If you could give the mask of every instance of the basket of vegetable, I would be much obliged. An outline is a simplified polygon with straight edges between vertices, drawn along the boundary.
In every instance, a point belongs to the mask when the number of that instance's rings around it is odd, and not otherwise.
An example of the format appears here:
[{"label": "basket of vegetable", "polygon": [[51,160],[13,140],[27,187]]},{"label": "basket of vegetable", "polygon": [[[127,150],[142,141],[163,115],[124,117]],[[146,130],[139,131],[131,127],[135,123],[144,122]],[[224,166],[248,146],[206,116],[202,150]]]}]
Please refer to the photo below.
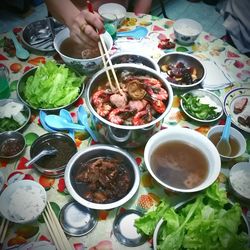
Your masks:
[{"label": "basket of vegetable", "polygon": [[183,111],[187,116],[196,121],[206,123],[211,123],[216,121],[222,117],[223,113],[223,105],[219,97],[213,93],[209,91],[201,89],[197,89],[187,92],[181,96],[181,100],[180,104]]},{"label": "basket of vegetable", "polygon": [[25,105],[18,100],[14,99],[4,99],[0,100],[0,133],[8,131],[20,131],[26,126],[30,119],[31,113],[29,107]]},{"label": "basket of vegetable", "polygon": [[54,60],[49,60],[44,64],[40,64],[39,66],[28,71],[21,77],[18,83],[17,90],[18,97],[26,104],[31,108],[36,110],[53,111],[57,111],[62,108],[67,108],[71,106],[82,95],[84,88],[84,84],[86,77],[80,75],[64,64],[57,64]]}]

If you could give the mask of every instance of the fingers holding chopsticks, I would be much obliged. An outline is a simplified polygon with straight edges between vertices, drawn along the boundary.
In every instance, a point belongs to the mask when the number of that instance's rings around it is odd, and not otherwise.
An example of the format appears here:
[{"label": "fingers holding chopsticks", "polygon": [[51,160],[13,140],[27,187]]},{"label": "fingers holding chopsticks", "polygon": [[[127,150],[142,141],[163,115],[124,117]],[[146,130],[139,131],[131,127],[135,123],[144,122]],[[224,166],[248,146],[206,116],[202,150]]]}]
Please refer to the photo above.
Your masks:
[{"label": "fingers holding chopsticks", "polygon": [[102,31],[104,30],[102,18],[96,12],[92,13],[87,10],[82,10],[79,14],[75,19],[70,29],[71,34],[71,38],[77,43],[82,44],[87,48],[96,48],[99,40],[99,35],[97,31],[96,30]]}]

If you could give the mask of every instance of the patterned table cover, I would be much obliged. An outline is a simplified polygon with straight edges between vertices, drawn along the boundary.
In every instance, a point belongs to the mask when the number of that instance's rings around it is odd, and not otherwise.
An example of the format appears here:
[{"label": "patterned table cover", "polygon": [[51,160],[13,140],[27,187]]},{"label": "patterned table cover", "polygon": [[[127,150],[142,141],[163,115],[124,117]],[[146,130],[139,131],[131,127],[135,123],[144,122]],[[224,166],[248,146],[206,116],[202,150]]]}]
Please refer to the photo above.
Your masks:
[{"label": "patterned table cover", "polygon": [[[127,249],[129,248],[119,243],[112,232],[112,228],[115,217],[121,212],[127,209],[135,209],[145,212],[157,203],[163,197],[169,200],[173,205],[185,199],[187,195],[183,195],[169,192],[156,183],[147,171],[143,163],[143,147],[128,151],[134,156],[141,174],[141,181],[139,190],[135,196],[128,202],[121,207],[111,210],[98,212],[98,222],[96,227],[88,234],[80,237],[69,237],[69,240],[74,249],[106,250]],[[182,46],[177,44],[171,51],[181,51],[193,54],[203,60],[214,60],[233,80],[230,86],[214,91],[221,99],[233,88],[241,86],[245,86],[250,87],[250,59],[244,55],[240,54],[236,49],[219,39],[207,33],[203,32],[192,46]],[[37,113],[32,113],[30,122],[26,129],[23,133],[26,137],[27,145],[25,152],[18,160],[8,162],[6,161],[0,161],[0,170],[4,173],[5,187],[18,179],[31,179],[36,181],[46,188],[48,199],[53,205],[54,210],[58,213],[64,204],[68,203],[72,198],[66,190],[63,177],[54,179],[45,177],[41,175],[35,170],[30,167],[25,167],[25,164],[30,158],[29,152],[30,146],[35,139],[46,132],[41,125]],[[146,38],[139,41],[134,40],[130,38],[119,38],[114,45],[113,52],[120,51],[138,51],[139,46],[142,53],[147,54],[156,60],[162,55],[169,52],[169,50],[163,50],[158,48],[159,41],[165,38],[169,38],[174,42],[173,25],[174,21],[149,15],[142,15],[136,16],[132,13],[128,13],[127,17],[118,31],[125,31],[134,29],[137,26],[143,26],[147,28],[149,32]],[[44,221],[39,220],[31,225],[16,225],[11,223],[8,229],[3,248],[4,249],[15,246],[15,248],[24,243],[45,240],[52,241]],[[49,54],[45,55],[35,54],[31,54],[27,61],[20,61],[14,56],[8,55],[3,49],[3,38],[8,34],[0,34],[0,63],[8,67],[10,71],[10,77],[11,97],[15,98],[17,82],[24,72],[35,66],[40,62],[44,63],[46,60],[51,59],[54,55]],[[205,125],[198,125],[186,118],[180,110],[180,105],[178,92],[174,89],[174,101],[170,113],[165,117],[162,128],[173,127],[188,127],[206,135],[211,126]],[[229,162],[223,162],[221,174],[218,179],[222,183],[226,184],[229,170],[237,162],[249,161],[250,147],[250,135],[242,131],[247,141],[247,151],[240,157]],[[94,143],[86,134],[78,134],[75,140],[78,150],[89,146]],[[76,107],[84,103],[84,99],[82,97],[70,111],[74,119],[76,118]],[[147,242],[140,246],[133,249],[152,249],[152,240],[148,240]],[[244,204],[242,206],[243,211],[249,219],[250,215],[250,210]],[[18,27],[12,30],[17,33],[21,31],[22,27]],[[223,116],[219,123],[224,125],[225,117]]]}]

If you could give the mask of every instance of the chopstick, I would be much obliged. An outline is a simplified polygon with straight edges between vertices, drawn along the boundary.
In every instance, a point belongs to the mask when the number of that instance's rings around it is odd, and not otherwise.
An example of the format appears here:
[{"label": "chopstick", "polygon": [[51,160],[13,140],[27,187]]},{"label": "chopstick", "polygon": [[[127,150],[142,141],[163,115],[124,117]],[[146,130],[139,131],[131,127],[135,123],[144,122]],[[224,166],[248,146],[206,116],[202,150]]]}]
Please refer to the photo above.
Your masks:
[{"label": "chopstick", "polygon": [[69,250],[73,249],[70,244],[54,212],[49,202],[48,202],[43,214],[43,217],[48,228],[50,234],[54,243],[55,243],[57,249],[64,250]]},{"label": "chopstick", "polygon": [[9,222],[7,219],[3,218],[1,223],[0,230],[0,244],[3,244],[6,234],[8,228]]},{"label": "chopstick", "polygon": [[[121,94],[123,93],[120,87],[112,62],[110,59],[110,57],[104,40],[102,34],[99,34],[101,43],[101,45],[99,41],[98,44],[98,45],[101,55],[104,66],[108,79],[111,89],[112,91],[114,88],[114,87],[111,81],[111,78],[109,74],[109,70],[107,69],[107,65],[105,60],[105,56],[106,54],[106,57],[110,66],[111,71],[113,75],[115,82],[117,88]],[[91,13],[94,13],[93,7],[92,3],[88,0],[86,1],[88,9]],[[97,32],[99,33],[98,30]],[[104,52],[103,51],[104,48]],[[104,53],[105,52],[105,54]]]}]

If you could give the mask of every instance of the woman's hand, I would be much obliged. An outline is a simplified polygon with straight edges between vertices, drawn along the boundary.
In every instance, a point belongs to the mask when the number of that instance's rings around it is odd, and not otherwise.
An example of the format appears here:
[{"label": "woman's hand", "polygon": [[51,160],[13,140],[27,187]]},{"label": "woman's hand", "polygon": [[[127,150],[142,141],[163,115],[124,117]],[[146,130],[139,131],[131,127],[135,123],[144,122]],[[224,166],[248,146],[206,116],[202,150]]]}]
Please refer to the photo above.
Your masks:
[{"label": "woman's hand", "polygon": [[97,12],[92,13],[87,10],[83,10],[76,16],[71,26],[70,28],[69,26],[71,39],[73,39],[76,43],[81,45],[85,47],[86,48],[96,48],[99,40],[99,35],[97,31],[97,30],[101,33],[102,33],[104,29],[103,25],[103,21]]}]

